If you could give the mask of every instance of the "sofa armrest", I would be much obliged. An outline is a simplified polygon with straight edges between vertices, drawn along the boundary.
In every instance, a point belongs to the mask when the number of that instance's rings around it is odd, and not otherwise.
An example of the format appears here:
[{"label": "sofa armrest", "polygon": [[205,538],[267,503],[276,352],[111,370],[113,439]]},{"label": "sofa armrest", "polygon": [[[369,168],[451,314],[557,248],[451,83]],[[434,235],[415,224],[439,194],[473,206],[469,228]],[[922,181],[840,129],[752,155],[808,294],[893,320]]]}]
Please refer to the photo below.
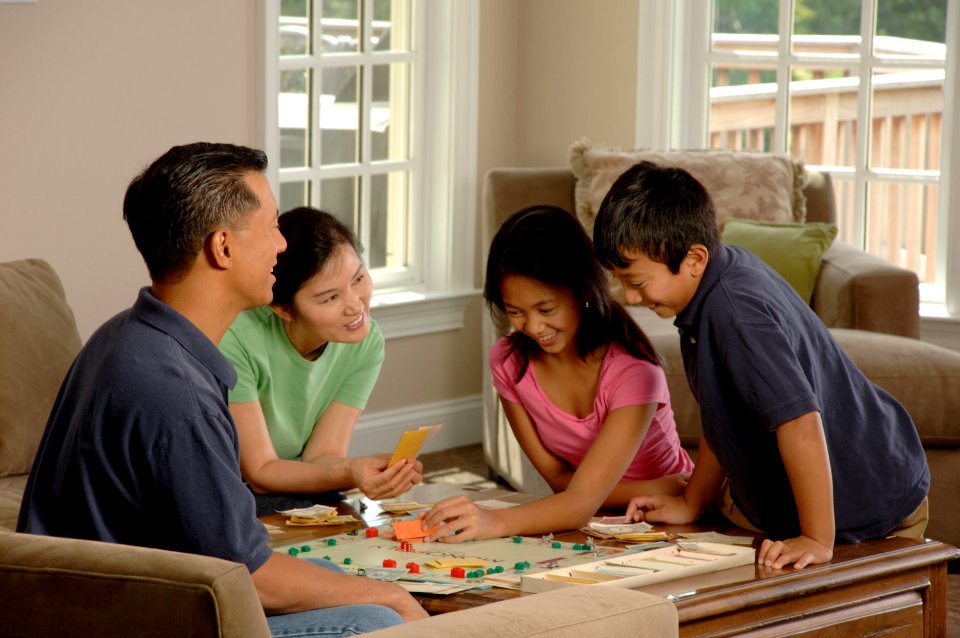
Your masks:
[{"label": "sofa armrest", "polygon": [[885,333],[919,339],[919,285],[917,275],[911,271],[897,267],[846,243],[835,241],[825,253],[810,306],[828,327],[854,329]]},{"label": "sofa armrest", "polygon": [[536,594],[531,594],[451,613],[434,616],[430,619],[384,629],[368,634],[372,638],[448,638],[453,635],[462,638],[486,638],[493,636],[500,638],[542,637],[561,638],[597,638],[629,636],[637,638],[670,638],[678,635],[678,615],[675,606],[664,598],[638,591],[609,586],[573,586]]},{"label": "sofa armrest", "polygon": [[0,590],[5,594],[0,610],[0,622],[4,635],[26,636],[63,635],[96,635],[265,638],[271,636],[249,571],[243,565],[211,557],[109,543],[17,533],[0,534]]}]

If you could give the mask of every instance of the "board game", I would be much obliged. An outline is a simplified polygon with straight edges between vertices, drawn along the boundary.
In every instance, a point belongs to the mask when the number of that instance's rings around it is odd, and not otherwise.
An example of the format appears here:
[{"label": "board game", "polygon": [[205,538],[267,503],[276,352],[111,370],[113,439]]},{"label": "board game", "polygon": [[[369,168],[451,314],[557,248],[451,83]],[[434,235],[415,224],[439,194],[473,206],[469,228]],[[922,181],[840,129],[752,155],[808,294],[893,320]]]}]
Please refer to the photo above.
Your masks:
[{"label": "board game", "polygon": [[522,575],[521,590],[529,592],[541,592],[560,587],[583,585],[609,585],[623,587],[637,587],[750,564],[755,561],[755,550],[750,547],[704,542],[679,541],[675,544],[644,552],[604,559],[588,563]]},{"label": "board game", "polygon": [[[338,564],[354,569],[358,567],[383,568],[385,563],[402,569],[412,563],[417,565],[421,575],[462,582],[469,580],[475,585],[482,584],[519,589],[522,575],[578,565],[631,553],[631,549],[555,541],[551,537],[541,538],[519,537],[472,541],[456,544],[433,542],[403,543],[403,551],[399,541],[381,535],[371,538],[366,537],[362,529],[357,534],[347,533],[301,543],[293,543],[275,546],[274,551],[290,553],[303,557],[327,558]],[[485,567],[464,571],[462,576],[453,577],[451,568],[431,569],[426,563],[438,562],[448,565],[469,559],[483,563]],[[476,574],[482,568],[482,575]]]}]

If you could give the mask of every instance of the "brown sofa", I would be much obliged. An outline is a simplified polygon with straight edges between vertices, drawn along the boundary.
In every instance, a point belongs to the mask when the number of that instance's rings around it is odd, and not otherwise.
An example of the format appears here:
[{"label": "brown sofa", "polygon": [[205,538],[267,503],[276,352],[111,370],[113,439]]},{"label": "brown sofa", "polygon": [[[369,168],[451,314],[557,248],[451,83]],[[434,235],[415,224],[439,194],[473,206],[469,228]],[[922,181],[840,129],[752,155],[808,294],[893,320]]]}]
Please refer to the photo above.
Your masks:
[{"label": "brown sofa", "polygon": [[[262,638],[270,635],[252,579],[243,565],[211,557],[91,541],[22,534],[13,532],[27,475],[49,411],[61,380],[82,344],[58,277],[48,264],[39,260],[25,260],[0,264],[0,453],[0,635],[14,637],[95,635]],[[401,638],[405,636],[585,636],[677,636],[677,609],[666,599],[631,590],[597,587],[564,589],[501,602],[376,632],[370,635]]]},{"label": "brown sofa", "polygon": [[[953,500],[960,486],[960,421],[954,416],[960,413],[960,354],[919,340],[918,280],[914,273],[889,264],[847,244],[836,240],[824,255],[811,304],[844,349],[869,378],[899,399],[910,412],[924,445],[932,477],[930,496],[931,519],[926,535],[960,546],[960,512]],[[487,173],[483,193],[483,246],[487,246],[499,225],[512,212],[533,204],[548,204],[574,211],[576,177],[569,168],[500,168]],[[700,435],[699,409],[687,385],[679,352],[679,339],[671,320],[661,320],[645,308],[631,308],[631,313],[642,326],[666,361],[665,369],[681,442],[690,449],[696,446]],[[502,413],[487,371],[484,387],[485,410],[483,443],[486,459],[493,471],[519,490],[549,494],[549,488],[522,453]],[[806,200],[808,221],[836,222],[836,210],[829,175],[807,171]],[[485,353],[499,335],[488,317],[484,317],[484,349]]]}]

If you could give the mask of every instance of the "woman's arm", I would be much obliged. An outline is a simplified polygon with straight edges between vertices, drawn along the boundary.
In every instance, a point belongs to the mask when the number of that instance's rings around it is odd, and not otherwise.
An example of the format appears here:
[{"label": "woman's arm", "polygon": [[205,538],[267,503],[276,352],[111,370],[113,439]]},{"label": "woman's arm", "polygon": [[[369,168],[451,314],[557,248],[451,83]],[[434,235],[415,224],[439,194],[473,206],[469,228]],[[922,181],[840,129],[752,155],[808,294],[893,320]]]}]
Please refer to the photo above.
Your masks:
[{"label": "woman's arm", "polygon": [[[375,476],[380,480],[379,485],[388,488],[406,490],[414,481],[419,482],[419,465],[399,464],[385,471],[387,461],[376,457],[346,458],[346,449],[360,411],[333,402],[318,422],[330,430],[331,444],[319,443],[324,437],[322,427],[316,427],[304,452],[304,461],[309,451],[315,460],[311,462],[280,459],[272,443],[259,401],[230,404],[237,427],[240,446],[240,464],[243,477],[256,493],[310,493],[359,486],[357,478],[364,477],[368,480]],[[348,423],[339,425],[339,417],[344,417]],[[379,492],[370,498],[385,498]],[[336,408],[331,412],[330,407],[341,406],[347,410]],[[335,451],[343,449],[342,455],[337,455]],[[351,419],[350,410],[355,412]]]},{"label": "woman's arm", "polygon": [[[620,479],[639,448],[657,408],[656,403],[618,408],[611,411],[583,460],[568,482],[565,490],[535,502],[504,510],[482,510],[465,498],[459,497],[439,502],[424,516],[424,528],[429,529],[436,525],[443,525],[424,540],[441,540],[445,542],[458,542],[471,538],[488,538],[517,534],[533,534],[582,527],[597,510]],[[525,430],[523,420],[518,420],[518,437],[529,439],[530,432]],[[539,468],[548,465],[547,459],[535,451]],[[524,420],[532,428],[528,417]]]}]

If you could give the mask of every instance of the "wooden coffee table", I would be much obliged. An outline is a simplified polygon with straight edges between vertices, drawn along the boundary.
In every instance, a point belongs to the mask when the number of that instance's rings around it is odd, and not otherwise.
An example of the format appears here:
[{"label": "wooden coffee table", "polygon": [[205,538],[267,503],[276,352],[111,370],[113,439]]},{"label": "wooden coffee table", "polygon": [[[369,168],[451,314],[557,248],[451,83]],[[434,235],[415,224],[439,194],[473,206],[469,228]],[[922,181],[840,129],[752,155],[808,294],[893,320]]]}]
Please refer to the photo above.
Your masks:
[{"label": "wooden coffee table", "polygon": [[[889,538],[836,547],[832,562],[799,570],[769,570],[755,564],[649,586],[640,589],[670,598],[678,609],[681,636],[863,636],[944,638],[946,634],[946,563],[960,555],[959,549],[938,541]],[[417,596],[430,614],[446,613],[511,598],[533,594],[495,587],[439,597]],[[402,498],[427,503],[461,493],[475,500],[496,499],[523,502],[534,497],[501,490],[465,491],[447,484],[428,484],[416,488]],[[363,520],[362,527],[385,525],[392,517],[367,499],[348,499],[337,504],[342,513],[351,513]],[[279,545],[344,533],[357,527],[295,528],[274,536],[273,543]],[[714,530],[735,535],[751,535],[745,530],[722,526],[657,526],[670,532]],[[558,540],[581,543],[589,537],[577,530],[555,535]],[[265,522],[283,526],[282,516],[267,516]]]}]

